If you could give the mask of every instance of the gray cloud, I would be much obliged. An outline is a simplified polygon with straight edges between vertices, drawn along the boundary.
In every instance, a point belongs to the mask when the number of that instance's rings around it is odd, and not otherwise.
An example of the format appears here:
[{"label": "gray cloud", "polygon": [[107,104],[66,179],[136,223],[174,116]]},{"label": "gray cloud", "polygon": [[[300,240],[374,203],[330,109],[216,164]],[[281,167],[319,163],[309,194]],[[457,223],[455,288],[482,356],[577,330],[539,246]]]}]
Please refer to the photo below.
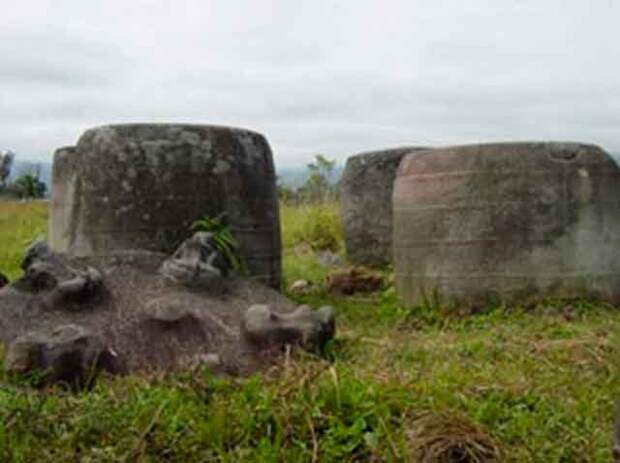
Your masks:
[{"label": "gray cloud", "polygon": [[610,151],[620,152],[620,47],[616,38],[620,5],[606,0],[522,0],[514,2],[437,0],[273,1],[227,0],[168,2],[151,0],[91,2],[72,0],[34,0],[6,6],[4,25],[0,33],[0,148],[11,148],[27,159],[48,159],[55,147],[73,143],[84,129],[98,124],[135,121],[182,121],[238,125],[262,131],[269,138],[279,165],[305,164],[313,153],[322,152],[341,160],[357,151],[404,144],[447,144],[484,141],[540,139],[577,140],[599,143]]}]

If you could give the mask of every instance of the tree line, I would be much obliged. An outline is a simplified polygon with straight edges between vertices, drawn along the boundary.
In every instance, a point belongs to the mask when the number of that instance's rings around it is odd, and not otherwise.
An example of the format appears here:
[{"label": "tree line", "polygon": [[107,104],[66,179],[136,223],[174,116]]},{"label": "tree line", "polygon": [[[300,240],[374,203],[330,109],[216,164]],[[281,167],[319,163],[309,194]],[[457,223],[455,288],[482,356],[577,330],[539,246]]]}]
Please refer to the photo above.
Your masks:
[{"label": "tree line", "polygon": [[292,203],[301,204],[306,203],[310,204],[330,202],[338,199],[339,183],[332,180],[333,174],[337,161],[328,159],[325,155],[316,154],[313,162],[307,164],[308,175],[303,185],[297,188],[290,187],[283,185],[278,180],[278,195],[280,200],[287,203]]},{"label": "tree line", "polygon": [[[318,154],[314,156],[314,161],[307,164],[307,171],[308,175],[303,185],[297,188],[287,186],[278,181],[278,195],[281,201],[289,203],[306,204],[324,203],[338,200],[339,183],[332,180],[337,161],[328,159],[324,154]],[[41,179],[41,170],[39,165],[34,165],[26,172],[22,173],[13,180],[9,182],[15,159],[15,153],[8,151],[0,154],[0,196],[24,199],[32,199],[43,198],[47,191],[46,185]]]},{"label": "tree line", "polygon": [[0,195],[5,197],[23,199],[35,199],[42,198],[46,195],[47,188],[44,182],[40,180],[41,172],[40,165],[35,165],[27,172],[22,173],[10,182],[11,173],[14,166],[15,154],[10,151],[5,152],[0,152]]}]

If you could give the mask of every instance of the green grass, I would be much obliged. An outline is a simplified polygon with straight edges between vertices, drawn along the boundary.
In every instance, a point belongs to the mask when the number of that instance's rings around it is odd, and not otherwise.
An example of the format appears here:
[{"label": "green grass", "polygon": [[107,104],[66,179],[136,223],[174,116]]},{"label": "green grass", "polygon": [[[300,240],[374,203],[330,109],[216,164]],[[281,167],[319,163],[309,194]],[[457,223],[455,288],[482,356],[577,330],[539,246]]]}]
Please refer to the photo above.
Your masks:
[{"label": "green grass", "polygon": [[291,249],[298,245],[303,243],[316,250],[326,250],[337,251],[342,248],[342,230],[338,203],[326,203],[315,205],[301,205],[297,206],[285,204],[281,205],[281,218],[283,234],[283,246],[285,250]]},{"label": "green grass", "polygon": [[[498,307],[479,314],[457,317],[438,307],[407,308],[400,304],[392,287],[371,296],[332,297],[325,293],[321,284],[328,270],[316,263],[312,253],[299,244],[304,231],[293,232],[306,212],[284,206],[282,213],[285,249],[284,270],[287,282],[302,277],[316,282],[316,291],[297,300],[316,306],[330,302],[338,313],[338,335],[321,359],[299,352],[264,374],[244,379],[216,379],[206,369],[191,373],[144,377],[106,378],[99,381],[94,391],[76,394],[40,393],[0,387],[0,462],[222,461],[226,462],[315,461],[410,461],[416,418],[427,412],[466,421],[494,440],[504,452],[504,462],[610,462],[611,433],[618,380],[616,360],[620,358],[616,334],[620,326],[620,310],[578,301],[571,304],[548,303],[532,309]],[[17,220],[3,222],[0,249],[13,256],[5,269],[11,276],[18,273],[17,259],[24,242],[44,231],[45,216],[42,204],[0,205],[0,218],[6,217],[5,206]],[[0,374],[1,383],[10,382]]]},{"label": "green grass", "polygon": [[26,246],[32,239],[44,238],[47,228],[47,213],[48,206],[47,202],[35,201],[26,203],[14,201],[4,201],[0,199],[0,271],[12,280],[20,274],[19,264]]},{"label": "green grass", "polygon": [[284,287],[289,287],[294,281],[302,279],[317,282],[322,282],[327,273],[327,269],[318,262],[314,251],[327,247],[331,251],[344,257],[344,249],[341,224],[339,214],[339,205],[335,203],[328,203],[319,205],[302,205],[298,206],[286,204],[281,205],[281,216],[283,251]]}]

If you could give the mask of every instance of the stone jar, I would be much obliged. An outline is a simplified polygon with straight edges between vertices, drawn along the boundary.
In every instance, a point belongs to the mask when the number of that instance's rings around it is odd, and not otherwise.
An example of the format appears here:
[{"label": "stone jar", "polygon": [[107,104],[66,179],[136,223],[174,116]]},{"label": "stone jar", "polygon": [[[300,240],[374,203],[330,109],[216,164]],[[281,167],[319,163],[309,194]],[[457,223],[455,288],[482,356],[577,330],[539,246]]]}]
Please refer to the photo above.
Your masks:
[{"label": "stone jar", "polygon": [[384,266],[392,263],[392,202],[393,186],[397,170],[402,158],[408,153],[421,149],[416,147],[402,147],[399,148],[362,153],[348,158],[340,184],[342,221],[347,257],[351,263],[372,266]]},{"label": "stone jar", "polygon": [[107,255],[130,250],[171,252],[185,239],[192,235],[190,228],[194,221],[204,216],[214,217],[223,213],[230,228],[240,245],[240,252],[251,275],[270,286],[279,288],[281,276],[281,248],[278,203],[272,154],[265,136],[248,130],[216,126],[168,124],[129,124],[105,126],[88,130],[81,137],[75,147],[61,148],[54,155],[49,242],[53,251],[77,257]]},{"label": "stone jar", "polygon": [[594,297],[620,304],[620,169],[606,152],[596,146],[574,143],[502,143],[494,144],[450,147],[411,154],[404,158],[397,174],[393,196],[395,279],[398,292],[407,303],[415,304],[426,301],[477,306],[493,301],[534,301],[549,297]]}]

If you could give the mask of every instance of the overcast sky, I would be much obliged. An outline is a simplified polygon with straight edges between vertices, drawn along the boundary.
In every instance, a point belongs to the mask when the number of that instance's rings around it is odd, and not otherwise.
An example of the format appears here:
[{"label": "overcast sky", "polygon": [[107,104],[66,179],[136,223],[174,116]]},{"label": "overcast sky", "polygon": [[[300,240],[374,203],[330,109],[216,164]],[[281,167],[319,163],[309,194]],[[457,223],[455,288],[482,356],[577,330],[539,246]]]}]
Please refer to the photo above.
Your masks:
[{"label": "overcast sky", "polygon": [[244,0],[151,1],[143,0],[0,0],[0,147],[15,150],[22,159],[49,160],[55,147],[74,143],[84,129],[105,123],[138,121],[216,123],[255,129],[267,135],[279,166],[303,165],[317,152],[341,160],[359,151],[406,144],[447,144],[501,140],[572,140],[598,143],[610,151],[620,152],[620,0],[404,0],[400,1]]}]

